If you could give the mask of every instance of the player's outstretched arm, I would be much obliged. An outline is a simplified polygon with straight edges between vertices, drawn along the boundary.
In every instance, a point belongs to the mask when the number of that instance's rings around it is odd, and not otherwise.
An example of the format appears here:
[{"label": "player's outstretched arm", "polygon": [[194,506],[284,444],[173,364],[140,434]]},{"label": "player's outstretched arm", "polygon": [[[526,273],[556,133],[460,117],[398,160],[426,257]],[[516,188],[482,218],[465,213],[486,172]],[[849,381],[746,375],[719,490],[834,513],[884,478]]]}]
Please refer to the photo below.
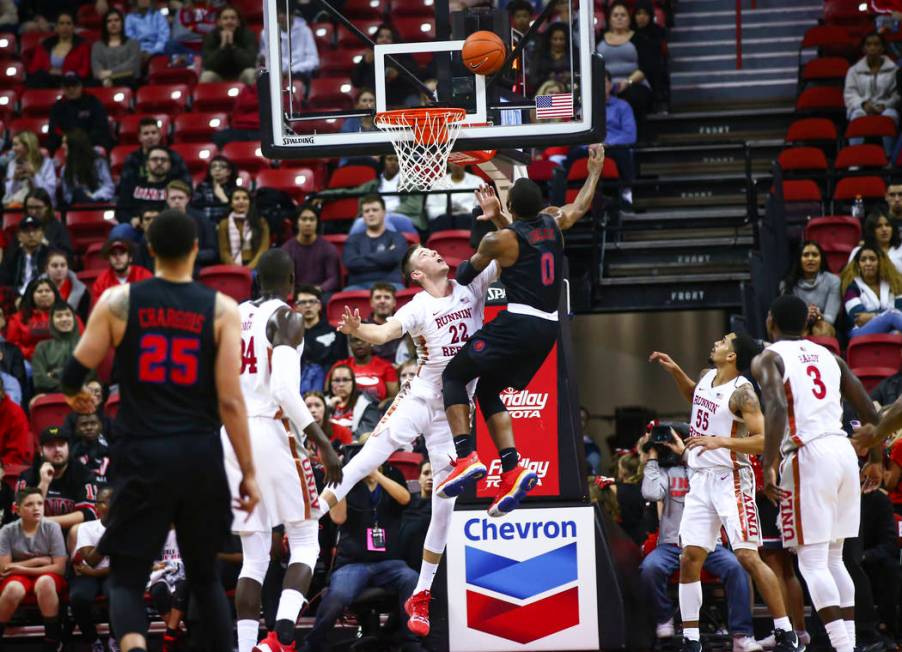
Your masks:
[{"label": "player's outstretched arm", "polygon": [[[516,237],[511,230],[503,230],[488,233],[481,239],[477,252],[472,255],[470,259],[463,262],[456,271],[455,280],[462,285],[469,285],[482,271],[486,269],[493,260],[497,260],[506,254],[510,256],[510,251],[516,251],[517,243]],[[503,263],[499,259],[499,264]]]},{"label": "player's outstretched arm", "polygon": [[499,197],[497,196],[493,187],[489,185],[483,185],[476,189],[475,194],[476,199],[483,211],[483,214],[477,217],[477,221],[490,221],[500,230],[509,226],[512,222],[512,217],[503,211]]},{"label": "player's outstretched arm", "polygon": [[649,356],[649,362],[656,362],[672,376],[677,385],[678,389],[685,399],[691,404],[696,384],[668,354],[655,351]]},{"label": "player's outstretched arm", "polygon": [[602,173],[605,155],[603,144],[589,146],[588,157],[588,175],[582,187],[573,202],[562,207],[560,213],[554,218],[562,231],[570,228],[590,210],[597,190],[597,185]]},{"label": "player's outstretched arm", "polygon": [[363,324],[358,309],[351,310],[349,306],[345,306],[345,310],[338,325],[338,330],[345,335],[352,335],[375,345],[380,345],[400,338],[403,334],[401,323],[396,319],[390,318],[383,324]]},{"label": "player's outstretched arm", "polygon": [[760,387],[765,408],[764,413],[764,438],[763,465],[765,469],[775,469],[780,455],[780,444],[786,431],[788,414],[787,399],[784,390],[782,378],[783,373],[779,367],[778,355],[771,351],[765,351],[754,358],[752,364],[752,373]]}]

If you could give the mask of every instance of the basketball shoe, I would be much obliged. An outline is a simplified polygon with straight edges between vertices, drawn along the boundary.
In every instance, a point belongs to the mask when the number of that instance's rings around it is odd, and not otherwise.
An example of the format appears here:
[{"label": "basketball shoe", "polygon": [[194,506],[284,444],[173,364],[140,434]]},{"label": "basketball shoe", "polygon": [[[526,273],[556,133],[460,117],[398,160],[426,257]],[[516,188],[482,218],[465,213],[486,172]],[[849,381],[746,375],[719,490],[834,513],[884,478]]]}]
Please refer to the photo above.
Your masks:
[{"label": "basketball shoe", "polygon": [[537,474],[519,465],[509,471],[501,473],[501,483],[497,494],[488,509],[488,514],[493,517],[501,516],[514,510],[525,496],[536,484],[538,480]]},{"label": "basketball shoe", "polygon": [[702,646],[700,641],[691,640],[684,637],[681,648],[680,647],[680,652],[702,652]]},{"label": "basketball shoe", "polygon": [[429,608],[431,597],[431,591],[426,589],[412,595],[404,604],[405,611],[409,617],[407,625],[408,629],[417,636],[422,637],[428,636],[430,629],[429,612]]},{"label": "basketball shoe", "polygon": [[252,650],[252,652],[287,652],[296,650],[295,642],[293,642],[289,645],[283,645],[279,640],[275,631],[270,631],[265,639],[259,642]]},{"label": "basketball shoe", "polygon": [[473,451],[464,458],[457,458],[451,462],[453,470],[434,490],[439,497],[446,498],[456,497],[462,493],[468,483],[485,477],[487,471],[486,466],[479,460],[477,452]]}]

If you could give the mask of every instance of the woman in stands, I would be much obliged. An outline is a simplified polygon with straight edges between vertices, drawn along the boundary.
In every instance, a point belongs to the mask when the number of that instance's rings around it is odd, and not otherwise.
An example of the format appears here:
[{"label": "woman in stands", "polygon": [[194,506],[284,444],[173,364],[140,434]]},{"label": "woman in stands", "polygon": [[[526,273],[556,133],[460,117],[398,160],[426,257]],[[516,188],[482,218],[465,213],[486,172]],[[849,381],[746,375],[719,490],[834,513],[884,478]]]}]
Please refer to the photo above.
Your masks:
[{"label": "woman in stands", "polygon": [[377,424],[380,418],[378,406],[373,399],[358,389],[354,373],[350,366],[339,364],[332,368],[326,381],[327,403],[332,410],[332,422],[343,426],[351,430],[357,439],[363,433],[371,432]]},{"label": "woman in stands", "polygon": [[141,66],[142,62],[140,45],[137,40],[128,38],[124,31],[125,17],[119,9],[111,8],[104,16],[101,28],[101,40],[92,44],[91,55],[92,76],[105,87],[120,85],[134,86],[141,77]]},{"label": "woman in stands", "polygon": [[210,160],[206,177],[196,186],[191,202],[190,207],[203,213],[207,219],[216,224],[230,213],[230,204],[229,197],[237,187],[237,170],[232,162],[222,155],[217,155]]},{"label": "woman in stands", "polygon": [[664,27],[655,23],[654,5],[651,0],[640,0],[636,4],[633,16],[633,28],[634,34],[631,40],[637,49],[640,69],[644,71],[658,99],[664,97],[663,90],[666,85],[666,31]]},{"label": "woman in stands", "polygon": [[[377,130],[374,124],[374,115],[368,115],[361,117],[352,117],[344,119],[340,131],[344,133],[368,132]],[[366,110],[371,111],[375,108],[376,100],[374,91],[368,87],[364,87],[359,90],[355,103],[354,108],[360,110]]]},{"label": "woman in stands", "polygon": [[13,137],[12,150],[12,159],[7,163],[5,188],[3,203],[4,208],[22,208],[29,193],[37,189],[43,189],[48,193],[48,197],[53,197],[56,191],[57,181],[53,161],[42,153],[38,138],[33,132],[25,130],[20,132]]},{"label": "woman in stands", "polygon": [[44,188],[35,188],[26,196],[24,204],[25,214],[39,219],[42,223],[44,238],[51,248],[63,250],[70,258],[74,250],[68,228],[57,218],[53,208],[50,194]]},{"label": "woman in stands", "polygon": [[33,88],[60,88],[64,73],[75,72],[82,81],[87,81],[91,75],[90,48],[87,40],[76,34],[74,15],[64,10],[58,16],[55,27],[55,35],[46,39],[35,49],[26,71],[26,85]]},{"label": "woman in stands", "polygon": [[331,419],[331,411],[323,394],[317,391],[310,391],[303,394],[305,403],[314,419],[329,439],[331,442],[338,441],[343,445],[349,444],[354,441],[352,431],[345,426]]},{"label": "woman in stands", "polygon": [[30,282],[25,291],[18,311],[10,317],[7,328],[6,338],[8,342],[16,345],[21,351],[26,360],[30,362],[36,346],[40,341],[50,338],[49,321],[51,308],[56,302],[63,301],[54,283],[48,279],[39,278]]},{"label": "woman in stands", "polygon": [[267,221],[258,216],[249,191],[243,188],[235,188],[229,197],[230,212],[227,219],[223,219],[218,225],[218,236],[220,256],[222,264],[242,265],[254,269],[261,255],[270,247],[270,233]]},{"label": "woman in stands", "polygon": [[[874,210],[866,219],[863,226],[863,241],[875,244],[887,255],[896,268],[902,274],[902,237],[884,212],[880,210]],[[850,263],[860,248],[860,245],[850,252],[849,261]]]},{"label": "woman in stands", "polygon": [[812,240],[802,242],[799,254],[793,262],[787,275],[780,287],[781,294],[793,294],[803,299],[809,307],[809,333],[814,336],[835,337],[835,323],[842,305],[839,277],[828,270],[826,255],[819,244]]},{"label": "woman in stands", "polygon": [[550,25],[544,34],[541,46],[537,51],[531,67],[530,73],[534,81],[540,85],[547,81],[554,81],[559,83],[565,92],[569,90],[571,81],[570,76],[571,71],[570,38],[568,26],[562,23],[555,23]]},{"label": "woman in stands", "polygon": [[42,278],[47,278],[52,281],[61,296],[83,321],[87,320],[91,303],[90,294],[84,283],[78,279],[74,272],[70,269],[66,254],[62,251],[54,249],[48,253]]},{"label": "woman in stands", "polygon": [[902,331],[902,276],[878,246],[867,243],[861,247],[851,263],[841,273],[841,290],[843,294],[847,314],[854,325],[849,332],[850,337]]},{"label": "woman in stands", "polygon": [[66,160],[61,172],[61,197],[63,205],[67,207],[75,205],[107,203],[114,199],[115,189],[108,164],[105,158],[97,154],[86,133],[80,129],[74,129],[64,134],[63,142],[66,153]]},{"label": "woman in stands", "polygon": [[608,29],[596,48],[598,53],[605,57],[606,68],[613,78],[613,93],[630,104],[638,122],[641,122],[651,106],[653,93],[645,72],[641,69],[639,53],[633,41],[634,33],[630,28],[630,17],[627,5],[620,0],[616,0],[609,7]]},{"label": "woman in stands", "polygon": [[[849,69],[846,75],[844,90],[844,99],[849,121],[868,115],[883,115],[890,118],[898,124],[899,116],[897,108],[900,98],[897,86],[896,74],[897,70],[895,63],[885,54],[885,41],[881,35],[875,32],[864,37],[863,50],[865,56]],[[891,138],[884,142],[888,149],[892,145]]]},{"label": "woman in stands", "polygon": [[256,84],[257,37],[254,32],[246,27],[237,9],[231,6],[225,6],[220,11],[217,21],[217,27],[204,37],[202,48],[202,60],[203,68],[200,79],[201,83],[229,81],[240,81],[246,84]]}]

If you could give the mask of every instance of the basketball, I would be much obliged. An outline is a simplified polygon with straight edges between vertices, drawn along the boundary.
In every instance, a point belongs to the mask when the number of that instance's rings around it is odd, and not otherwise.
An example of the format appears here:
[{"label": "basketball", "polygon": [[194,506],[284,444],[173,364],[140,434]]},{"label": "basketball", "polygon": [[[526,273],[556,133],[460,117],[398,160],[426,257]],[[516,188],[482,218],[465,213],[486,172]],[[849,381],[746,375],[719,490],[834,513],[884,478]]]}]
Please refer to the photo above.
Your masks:
[{"label": "basketball", "polygon": [[462,50],[462,57],[465,67],[475,74],[484,75],[492,75],[500,70],[507,54],[507,50],[505,44],[499,36],[493,32],[487,31],[476,31],[465,40]]}]

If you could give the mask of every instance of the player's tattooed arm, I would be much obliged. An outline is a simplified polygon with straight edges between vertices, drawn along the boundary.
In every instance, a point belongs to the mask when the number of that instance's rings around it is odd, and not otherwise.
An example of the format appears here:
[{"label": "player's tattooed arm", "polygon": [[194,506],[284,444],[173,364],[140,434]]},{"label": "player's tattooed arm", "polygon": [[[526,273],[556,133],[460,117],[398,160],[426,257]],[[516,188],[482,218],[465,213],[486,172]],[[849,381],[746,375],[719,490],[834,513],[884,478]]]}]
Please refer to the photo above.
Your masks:
[{"label": "player's tattooed arm", "polygon": [[752,386],[748,384],[740,387],[732,394],[729,404],[731,412],[742,419],[746,426],[749,435],[744,438],[731,438],[726,447],[737,452],[752,454],[761,454],[764,449],[764,419],[759,400]]},{"label": "player's tattooed arm", "polygon": [[753,359],[751,370],[761,390],[764,407],[764,447],[762,463],[765,469],[774,469],[780,455],[780,445],[787,428],[788,412],[787,398],[784,390],[782,362],[776,353],[766,350]]},{"label": "player's tattooed arm", "polygon": [[110,313],[113,317],[122,321],[127,321],[129,309],[129,292],[128,285],[116,287],[109,292],[108,302]]},{"label": "player's tattooed arm", "polygon": [[[697,383],[691,379],[679,365],[667,354],[662,352],[654,351],[649,358],[649,362],[656,362],[673,377],[682,396],[691,404],[695,388]],[[707,370],[703,370],[700,378],[703,377]]]}]

